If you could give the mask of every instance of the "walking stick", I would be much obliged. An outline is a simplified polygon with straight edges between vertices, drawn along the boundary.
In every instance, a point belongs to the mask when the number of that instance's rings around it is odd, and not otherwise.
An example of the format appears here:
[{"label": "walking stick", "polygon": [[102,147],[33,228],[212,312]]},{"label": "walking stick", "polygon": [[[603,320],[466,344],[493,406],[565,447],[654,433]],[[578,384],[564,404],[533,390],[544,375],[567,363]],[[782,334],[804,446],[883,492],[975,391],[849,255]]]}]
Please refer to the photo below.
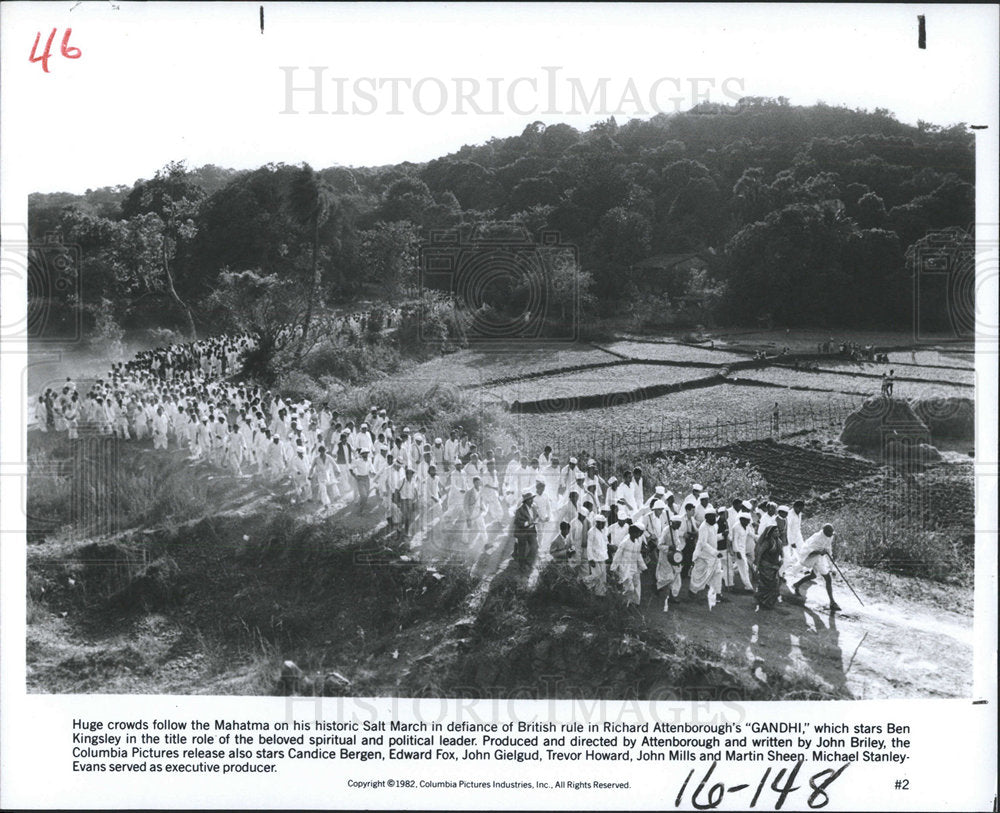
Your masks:
[{"label": "walking stick", "polygon": [[845,583],[862,606],[865,606],[863,602],[858,595],[839,567],[839,566],[833,558],[831,554],[825,553],[828,557]]}]

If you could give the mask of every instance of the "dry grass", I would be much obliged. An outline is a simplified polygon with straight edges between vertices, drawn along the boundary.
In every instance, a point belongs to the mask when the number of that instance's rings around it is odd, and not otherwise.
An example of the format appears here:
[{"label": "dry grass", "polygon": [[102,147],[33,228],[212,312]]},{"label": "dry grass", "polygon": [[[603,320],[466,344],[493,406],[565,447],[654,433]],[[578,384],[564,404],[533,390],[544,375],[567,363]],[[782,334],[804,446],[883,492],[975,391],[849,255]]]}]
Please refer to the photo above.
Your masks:
[{"label": "dry grass", "polygon": [[61,532],[69,532],[78,537],[114,533],[130,528],[155,525],[167,521],[181,521],[203,514],[212,504],[206,492],[205,481],[182,453],[166,454],[152,451],[147,444],[91,438],[72,443],[63,436],[33,434],[29,440],[27,507],[27,531],[30,540]]}]

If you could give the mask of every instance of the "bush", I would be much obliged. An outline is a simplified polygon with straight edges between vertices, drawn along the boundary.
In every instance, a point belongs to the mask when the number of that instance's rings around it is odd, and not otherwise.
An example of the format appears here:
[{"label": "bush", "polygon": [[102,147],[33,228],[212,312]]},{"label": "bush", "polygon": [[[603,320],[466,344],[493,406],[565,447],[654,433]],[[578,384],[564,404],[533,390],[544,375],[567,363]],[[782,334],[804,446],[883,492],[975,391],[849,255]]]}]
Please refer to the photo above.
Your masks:
[{"label": "bush", "polygon": [[302,372],[314,378],[330,377],[354,384],[361,384],[397,371],[402,363],[399,351],[389,343],[382,341],[369,344],[351,344],[338,337],[329,337],[308,353],[302,362]]},{"label": "bush", "polygon": [[839,559],[867,567],[880,569],[902,575],[920,577],[942,582],[957,582],[966,580],[972,573],[974,551],[963,540],[961,529],[942,529],[930,530],[920,527],[917,517],[912,522],[908,515],[899,516],[876,505],[856,504],[841,509],[824,519],[833,525],[836,532],[834,555]]},{"label": "bush", "polygon": [[676,495],[676,506],[681,509],[680,501],[689,493],[690,487],[695,482],[700,483],[710,493],[710,502],[717,508],[728,507],[735,496],[745,499],[768,493],[770,487],[758,470],[749,464],[726,456],[710,452],[701,452],[692,454],[675,453],[665,458],[663,453],[656,453],[647,457],[639,464],[642,469],[647,492],[651,493],[654,485],[662,484]]},{"label": "bush", "polygon": [[467,390],[446,384],[421,381],[399,381],[386,379],[340,392],[327,392],[331,408],[341,414],[356,416],[365,415],[371,405],[384,408],[398,426],[408,425],[415,430],[422,427],[433,436],[445,437],[453,428],[460,426],[477,442],[492,445],[503,427],[504,415],[497,406],[484,404],[476,391]]},{"label": "bush", "polygon": [[465,338],[472,320],[471,316],[459,313],[450,302],[430,296],[424,298],[406,308],[398,326],[393,333],[393,340],[400,353],[409,358],[425,359],[456,350],[467,345]]},{"label": "bush", "polygon": [[655,330],[666,329],[674,324],[676,316],[670,297],[666,292],[658,295],[637,296],[631,300],[628,310],[632,322],[641,330]]},{"label": "bush", "polygon": [[308,400],[314,403],[321,403],[327,399],[327,392],[325,387],[305,372],[299,371],[289,371],[279,376],[273,388],[278,396],[288,401],[299,401]]}]

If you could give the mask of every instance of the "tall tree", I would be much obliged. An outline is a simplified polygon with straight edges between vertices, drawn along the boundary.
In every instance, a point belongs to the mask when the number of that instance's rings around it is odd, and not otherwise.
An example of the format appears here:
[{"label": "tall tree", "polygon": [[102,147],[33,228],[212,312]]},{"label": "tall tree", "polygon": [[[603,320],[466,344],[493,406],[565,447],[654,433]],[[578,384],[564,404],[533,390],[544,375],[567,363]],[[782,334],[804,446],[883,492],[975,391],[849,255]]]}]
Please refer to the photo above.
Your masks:
[{"label": "tall tree", "polygon": [[318,176],[309,164],[304,164],[301,170],[293,179],[289,195],[289,202],[293,215],[311,236],[311,292],[303,325],[302,335],[297,351],[300,356],[305,346],[313,315],[314,305],[320,295],[322,279],[320,266],[318,262],[320,228],[331,216],[336,208],[336,199],[330,186]]},{"label": "tall tree", "polygon": [[135,266],[124,273],[141,283],[147,290],[164,290],[182,312],[189,338],[193,341],[198,337],[191,308],[177,291],[174,263],[182,244],[193,239],[197,232],[196,219],[204,191],[189,178],[183,162],[170,162],[150,180],[137,183],[122,204],[122,212],[126,219],[126,246],[122,247],[134,257]]}]

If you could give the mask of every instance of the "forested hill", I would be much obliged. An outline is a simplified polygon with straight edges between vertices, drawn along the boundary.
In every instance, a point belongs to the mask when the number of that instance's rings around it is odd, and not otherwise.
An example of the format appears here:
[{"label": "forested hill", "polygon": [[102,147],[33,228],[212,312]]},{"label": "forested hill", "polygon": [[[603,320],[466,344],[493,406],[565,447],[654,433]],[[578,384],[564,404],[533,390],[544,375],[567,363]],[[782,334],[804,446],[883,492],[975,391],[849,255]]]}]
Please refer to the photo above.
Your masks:
[{"label": "forested hill", "polygon": [[[169,163],[157,176],[128,187],[106,187],[81,194],[33,194],[28,202],[33,239],[47,235],[58,245],[79,247],[83,303],[109,301],[122,324],[147,321],[149,301],[183,303],[199,321],[198,305],[224,268],[312,280],[315,260],[327,302],[360,295],[398,296],[416,279],[419,247],[431,229],[462,227],[470,236],[520,226],[525,234],[552,232],[578,249],[579,267],[573,290],[599,315],[621,314],[643,299],[671,318],[754,323],[766,315],[778,325],[892,325],[910,317],[921,250],[906,252],[930,231],[970,227],[974,220],[974,148],[966,126],[903,125],[884,109],[871,112],[824,105],[792,106],[784,99],[749,98],[733,106],[705,105],[687,112],[618,124],[613,118],[581,132],[566,124],[531,123],[520,135],[467,146],[429,162],[355,168],[271,164],[249,172]],[[672,262],[692,255],[703,258],[707,267],[670,274]],[[939,302],[923,318],[946,320]],[[337,162],[336,143],[331,141],[329,162]]]}]

